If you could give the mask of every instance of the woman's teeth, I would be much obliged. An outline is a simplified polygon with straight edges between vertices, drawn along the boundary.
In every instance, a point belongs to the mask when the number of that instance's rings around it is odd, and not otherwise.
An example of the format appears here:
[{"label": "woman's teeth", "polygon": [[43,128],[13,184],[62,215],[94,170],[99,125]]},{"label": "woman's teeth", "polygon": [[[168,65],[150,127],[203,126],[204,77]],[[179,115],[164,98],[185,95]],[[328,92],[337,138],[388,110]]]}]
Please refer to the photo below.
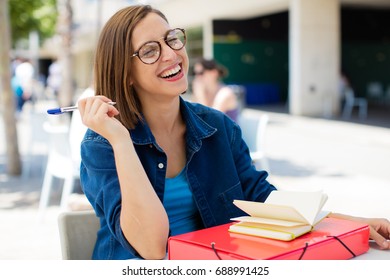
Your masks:
[{"label": "woman's teeth", "polygon": [[163,73],[161,75],[162,78],[169,78],[175,75],[180,72],[181,68],[178,64],[176,67],[167,71],[166,71]]}]

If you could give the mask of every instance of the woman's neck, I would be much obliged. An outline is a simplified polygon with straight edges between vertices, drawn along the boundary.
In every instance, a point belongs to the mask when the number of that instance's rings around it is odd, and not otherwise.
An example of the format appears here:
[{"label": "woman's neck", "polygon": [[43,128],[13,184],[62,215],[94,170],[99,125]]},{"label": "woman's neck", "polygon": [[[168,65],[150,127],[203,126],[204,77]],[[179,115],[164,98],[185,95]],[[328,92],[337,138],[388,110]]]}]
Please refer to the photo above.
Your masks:
[{"label": "woman's neck", "polygon": [[145,107],[143,103],[143,112],[144,116],[151,130],[154,135],[168,135],[174,132],[176,128],[180,126],[183,122],[180,113],[180,98],[178,97],[169,102],[157,102],[153,104],[147,104]]}]

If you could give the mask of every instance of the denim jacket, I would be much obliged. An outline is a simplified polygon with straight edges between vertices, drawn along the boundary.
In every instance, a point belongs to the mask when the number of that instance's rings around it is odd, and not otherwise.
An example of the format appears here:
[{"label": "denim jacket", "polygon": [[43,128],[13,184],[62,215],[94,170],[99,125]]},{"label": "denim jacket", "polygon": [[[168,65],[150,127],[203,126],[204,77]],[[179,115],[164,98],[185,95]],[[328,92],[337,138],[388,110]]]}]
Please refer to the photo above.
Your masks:
[{"label": "denim jacket", "polygon": [[[201,105],[187,102],[181,99],[180,104],[180,109],[186,124],[186,162],[185,171],[188,182],[205,228],[227,223],[233,217],[245,214],[232,203],[234,199],[240,199],[264,202],[268,196],[275,188],[266,179],[268,174],[264,171],[257,171],[252,163],[247,145],[243,142],[240,127],[223,113]],[[112,147],[106,139],[89,129],[81,143],[81,183],[84,191],[100,219],[101,227],[97,235],[97,239],[93,255],[93,259],[128,259],[140,256],[127,241],[120,227],[121,195]],[[163,150],[159,147],[146,122],[139,122],[135,128],[130,133],[136,151],[153,187],[162,202],[166,175],[167,159]]]}]

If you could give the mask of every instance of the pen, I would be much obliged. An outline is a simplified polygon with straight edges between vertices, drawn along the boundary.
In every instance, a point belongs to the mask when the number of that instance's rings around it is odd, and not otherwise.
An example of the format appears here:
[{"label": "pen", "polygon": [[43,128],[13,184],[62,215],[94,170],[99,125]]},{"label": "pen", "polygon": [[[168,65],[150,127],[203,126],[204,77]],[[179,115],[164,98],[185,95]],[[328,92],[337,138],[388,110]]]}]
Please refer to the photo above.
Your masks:
[{"label": "pen", "polygon": [[[47,112],[49,114],[55,115],[64,113],[69,112],[71,112],[76,110],[79,108],[76,106],[71,106],[69,107],[62,107],[58,108],[48,109]],[[114,105],[117,103],[115,102],[106,102],[110,105]]]}]

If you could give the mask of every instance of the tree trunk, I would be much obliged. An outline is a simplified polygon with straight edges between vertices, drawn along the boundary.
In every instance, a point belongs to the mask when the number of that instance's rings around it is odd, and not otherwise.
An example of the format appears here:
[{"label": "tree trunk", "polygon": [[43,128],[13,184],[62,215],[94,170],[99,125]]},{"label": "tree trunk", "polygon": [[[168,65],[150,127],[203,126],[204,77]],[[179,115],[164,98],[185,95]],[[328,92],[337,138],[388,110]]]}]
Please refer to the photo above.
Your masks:
[{"label": "tree trunk", "polygon": [[10,175],[20,175],[22,170],[18,142],[15,113],[15,103],[14,94],[11,85],[10,49],[11,44],[10,27],[10,23],[8,13],[8,0],[0,0],[0,34],[2,34],[2,40],[0,44],[0,94],[3,98],[2,102],[3,108],[3,118],[5,130],[5,136],[7,160],[7,173]]},{"label": "tree trunk", "polygon": [[73,96],[74,92],[72,74],[72,56],[71,52],[72,36],[72,9],[70,0],[58,0],[58,8],[59,12],[58,23],[58,32],[62,39],[61,50],[59,57],[59,63],[61,64],[62,74],[62,81],[61,86],[59,92],[59,99],[58,99],[60,107],[68,106],[72,105],[73,101]]}]

